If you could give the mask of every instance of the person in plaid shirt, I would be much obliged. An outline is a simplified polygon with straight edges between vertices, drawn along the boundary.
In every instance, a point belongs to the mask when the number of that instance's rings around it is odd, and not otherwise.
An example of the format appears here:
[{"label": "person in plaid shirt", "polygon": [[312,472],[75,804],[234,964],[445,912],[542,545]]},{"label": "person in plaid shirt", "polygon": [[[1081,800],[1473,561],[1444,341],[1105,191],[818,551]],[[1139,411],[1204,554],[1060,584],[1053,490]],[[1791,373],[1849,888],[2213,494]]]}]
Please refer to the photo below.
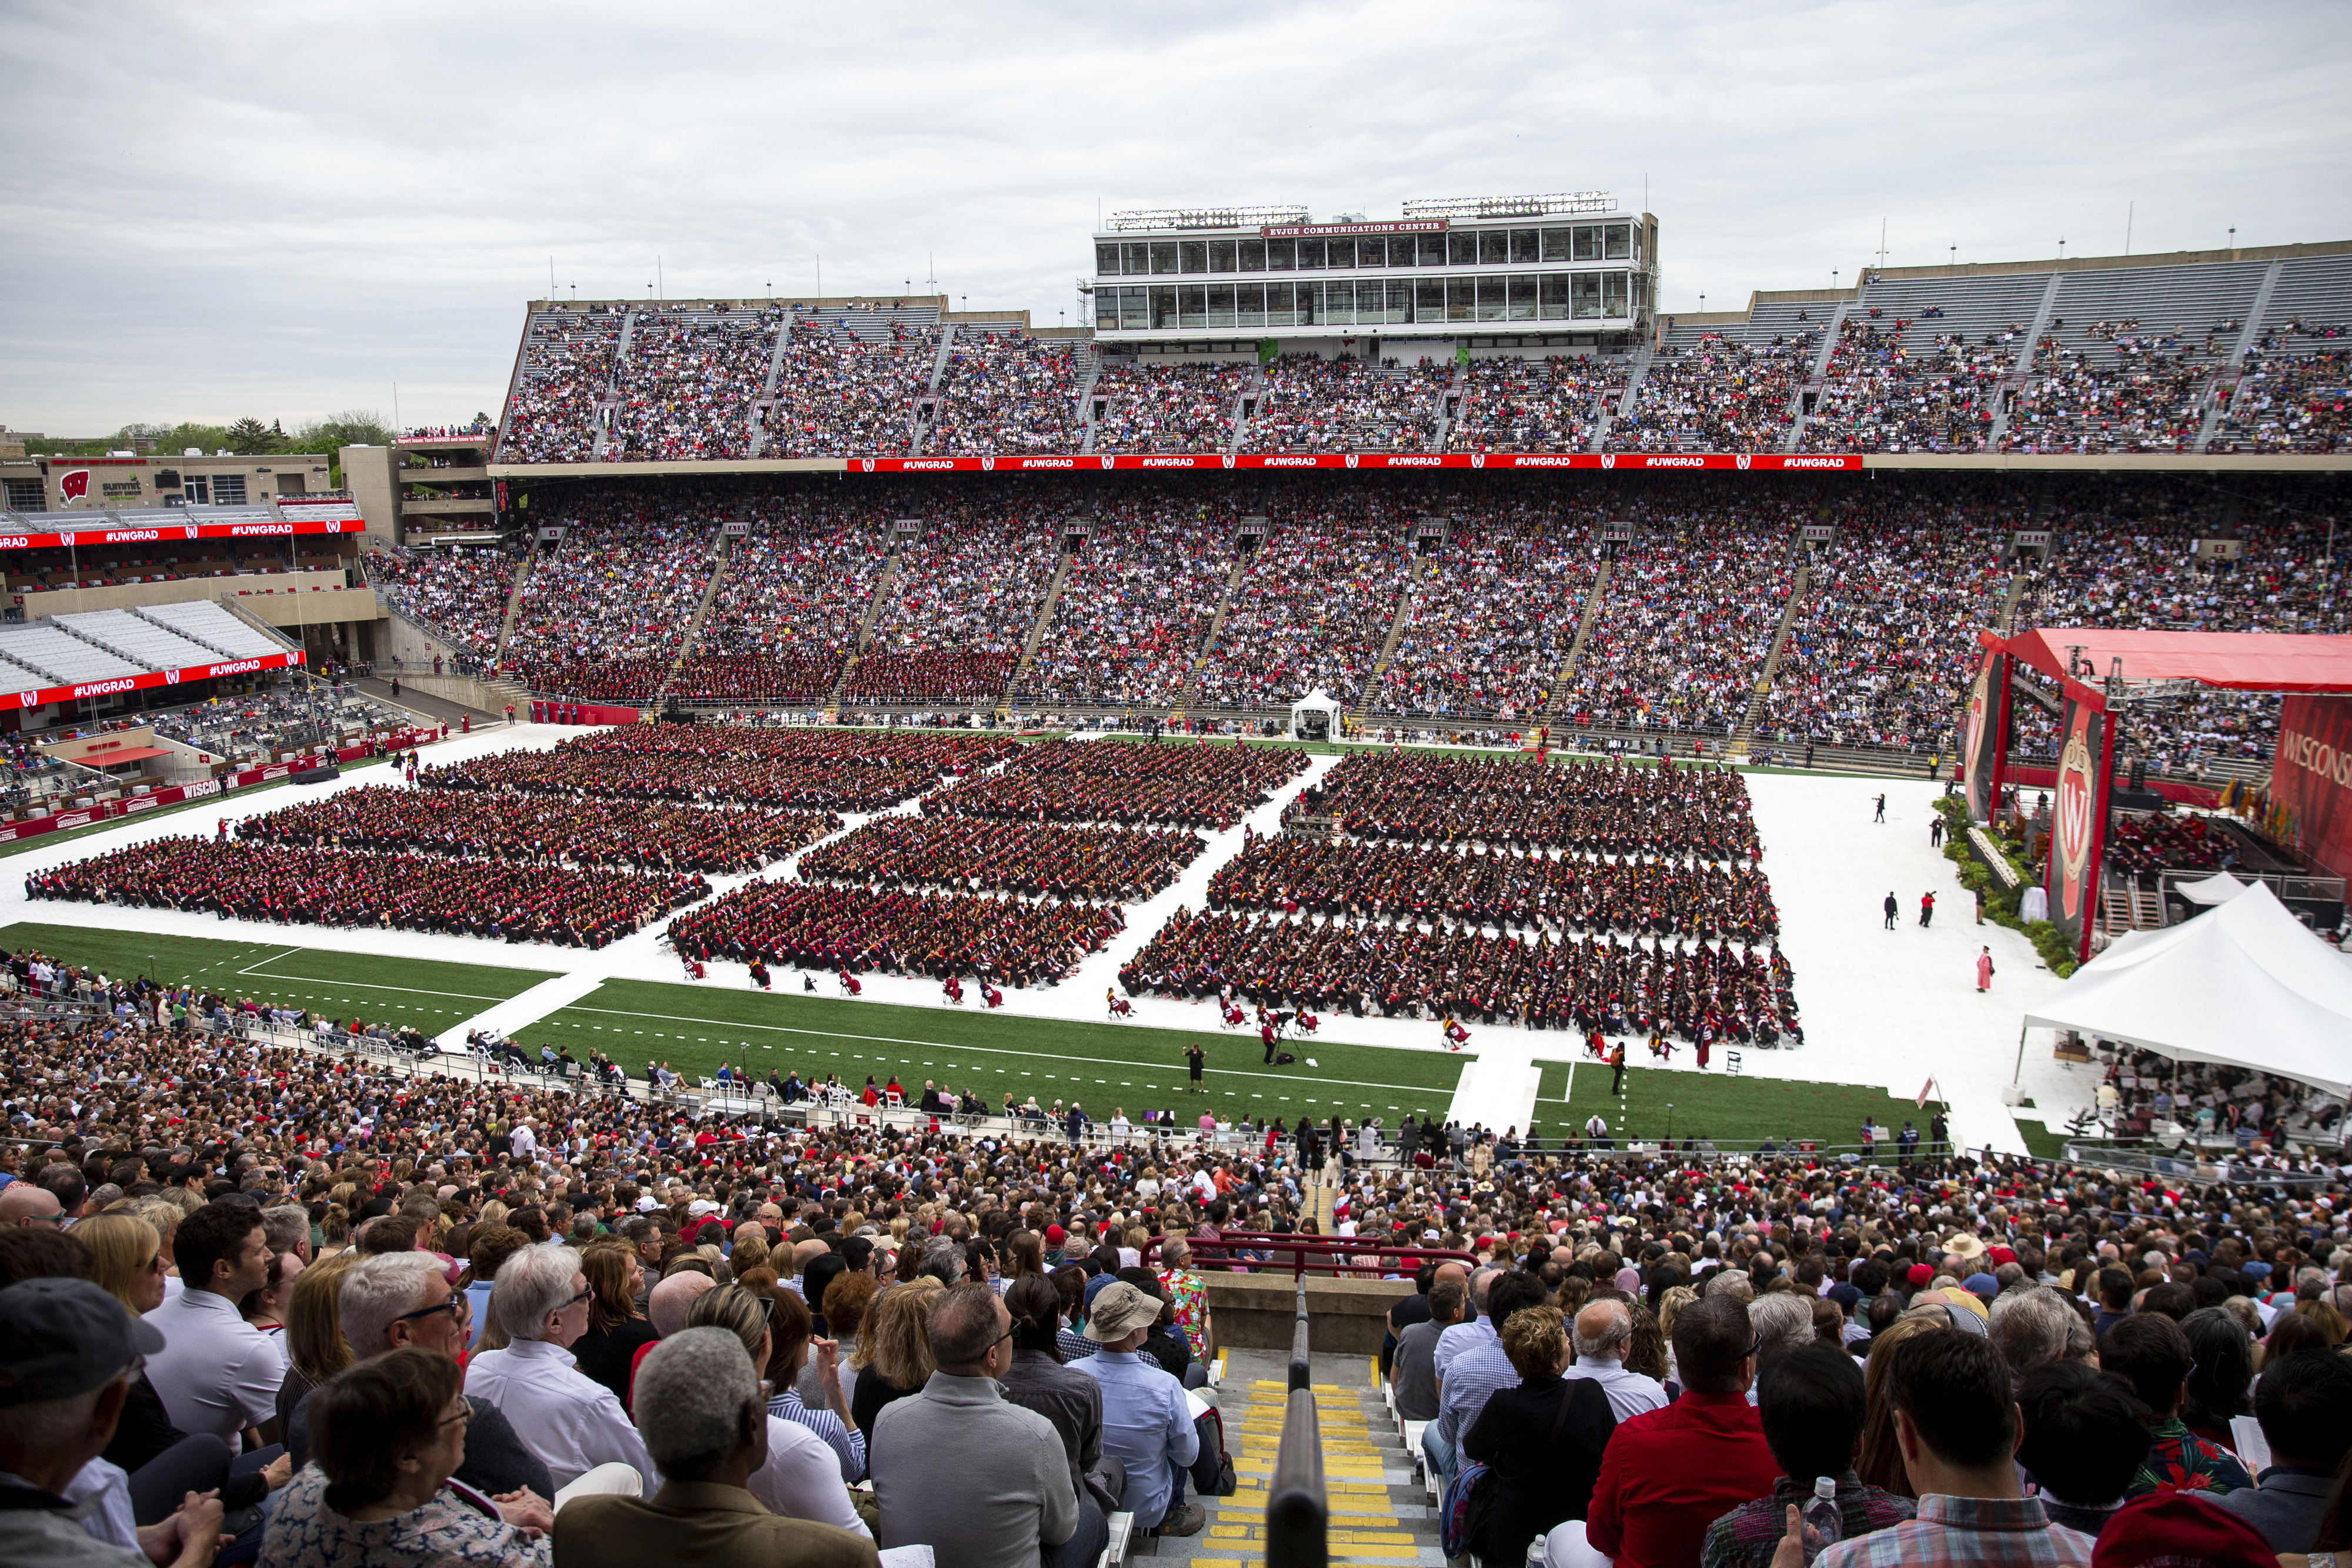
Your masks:
[{"label": "person in plaid shirt", "polygon": [[1816,1477],[1835,1477],[1843,1537],[1851,1539],[1913,1519],[1916,1507],[1911,1500],[1863,1483],[1853,1469],[1867,1411],[1864,1377],[1853,1357],[1831,1344],[1815,1343],[1777,1358],[1759,1382],[1759,1411],[1768,1446],[1782,1471],[1769,1496],[1751,1500],[1716,1520],[1706,1534],[1700,1559],[1701,1568],[1769,1568],[1786,1531],[1786,1511],[1792,1502],[1801,1508],[1811,1500]]},{"label": "person in plaid shirt", "polygon": [[[2051,1522],[2040,1500],[2024,1497],[2013,1457],[2021,1428],[2006,1364],[1988,1339],[1967,1332],[1919,1334],[1891,1348],[1886,1392],[1894,1407],[1896,1438],[1909,1479],[1919,1495],[1916,1519],[1829,1545],[1814,1560],[1814,1568],[2090,1568],[2095,1538]],[[1784,1512],[1785,1532],[1773,1559],[1773,1568],[1800,1568],[1804,1558],[1799,1511],[1790,1505]]]}]

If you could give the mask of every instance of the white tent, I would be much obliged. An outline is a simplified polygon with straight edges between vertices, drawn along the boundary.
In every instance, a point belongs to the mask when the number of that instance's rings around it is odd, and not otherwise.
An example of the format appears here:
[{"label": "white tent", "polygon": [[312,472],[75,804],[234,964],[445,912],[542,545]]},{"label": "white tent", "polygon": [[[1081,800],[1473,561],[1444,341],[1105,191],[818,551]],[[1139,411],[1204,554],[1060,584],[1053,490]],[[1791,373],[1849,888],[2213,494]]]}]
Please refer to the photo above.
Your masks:
[{"label": "white tent", "polygon": [[1290,737],[1294,739],[1337,739],[1339,734],[1342,706],[1319,685],[1291,706]]},{"label": "white tent", "polygon": [[2249,885],[2224,870],[2205,878],[2173,884],[2172,891],[2192,904],[2210,906],[2226,903],[2242,894]]},{"label": "white tent", "polygon": [[2298,921],[2263,883],[2258,883],[2173,928],[2132,933],[2116,942],[2027,1014],[2028,1026],[2066,1029],[2133,1044],[2178,1060],[2238,1066],[2284,1077],[2339,1093],[2352,1093],[2352,966]]}]

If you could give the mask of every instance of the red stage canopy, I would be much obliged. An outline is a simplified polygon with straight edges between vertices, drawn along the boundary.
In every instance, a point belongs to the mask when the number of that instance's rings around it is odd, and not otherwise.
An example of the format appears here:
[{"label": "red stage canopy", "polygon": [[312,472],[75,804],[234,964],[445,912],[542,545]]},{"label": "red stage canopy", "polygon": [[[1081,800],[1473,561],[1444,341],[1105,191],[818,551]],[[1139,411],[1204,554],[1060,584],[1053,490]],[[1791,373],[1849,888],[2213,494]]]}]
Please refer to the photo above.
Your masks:
[{"label": "red stage canopy", "polygon": [[2183,679],[2222,689],[2311,693],[2352,693],[2352,635],[2137,631],[2079,628],[2038,628],[2011,638],[2005,645],[2009,654],[2056,679],[2066,675],[2070,648],[2080,647],[2094,667],[2084,679],[2094,685],[2107,679],[2114,660],[2120,658],[2126,683]]}]

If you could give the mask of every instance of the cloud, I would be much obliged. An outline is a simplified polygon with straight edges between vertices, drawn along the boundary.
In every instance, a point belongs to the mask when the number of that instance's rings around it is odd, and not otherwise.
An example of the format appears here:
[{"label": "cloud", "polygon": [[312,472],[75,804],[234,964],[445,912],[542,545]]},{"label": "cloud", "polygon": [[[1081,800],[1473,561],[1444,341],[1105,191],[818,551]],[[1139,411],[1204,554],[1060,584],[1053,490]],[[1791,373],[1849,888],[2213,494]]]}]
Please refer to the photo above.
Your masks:
[{"label": "cloud", "polygon": [[2348,47],[2334,6],[2283,4],[2255,26],[2210,5],[1291,5],[625,7],[609,5],[85,6],[19,0],[0,45],[14,89],[0,110],[13,156],[0,171],[3,420],[15,426],[90,433],[135,418],[307,417],[359,403],[431,422],[497,408],[511,369],[523,302],[548,290],[641,298],[654,281],[671,298],[813,292],[821,258],[826,291],[897,294],[927,279],[974,303],[1075,315],[1097,207],[1278,201],[1379,214],[1412,197],[1601,188],[1660,214],[1667,308],[1738,306],[1750,290],[1847,280],[1885,237],[1891,264],[2014,258],[2120,251],[2128,207],[2137,251],[2314,240],[2352,234],[2341,79]]}]

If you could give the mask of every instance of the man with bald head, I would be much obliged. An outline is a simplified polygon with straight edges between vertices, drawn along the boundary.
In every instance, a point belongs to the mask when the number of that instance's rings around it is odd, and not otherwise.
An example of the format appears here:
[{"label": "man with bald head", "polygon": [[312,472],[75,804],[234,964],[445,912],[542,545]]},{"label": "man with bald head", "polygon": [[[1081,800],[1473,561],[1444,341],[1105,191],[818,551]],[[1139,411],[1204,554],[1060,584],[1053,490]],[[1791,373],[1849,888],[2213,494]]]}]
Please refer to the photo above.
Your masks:
[{"label": "man with bald head", "polygon": [[1645,1412],[1664,1407],[1668,1402],[1664,1388],[1655,1378],[1625,1370],[1622,1363],[1633,1332],[1631,1310],[1623,1301],[1609,1298],[1591,1301],[1575,1318],[1571,1335],[1574,1361],[1561,1375],[1568,1379],[1586,1378],[1601,1384],[1618,1422]]},{"label": "man with bald head", "polygon": [[65,1223],[63,1207],[56,1193],[32,1182],[17,1180],[0,1189],[0,1228],[37,1228],[52,1229],[61,1228]]}]

